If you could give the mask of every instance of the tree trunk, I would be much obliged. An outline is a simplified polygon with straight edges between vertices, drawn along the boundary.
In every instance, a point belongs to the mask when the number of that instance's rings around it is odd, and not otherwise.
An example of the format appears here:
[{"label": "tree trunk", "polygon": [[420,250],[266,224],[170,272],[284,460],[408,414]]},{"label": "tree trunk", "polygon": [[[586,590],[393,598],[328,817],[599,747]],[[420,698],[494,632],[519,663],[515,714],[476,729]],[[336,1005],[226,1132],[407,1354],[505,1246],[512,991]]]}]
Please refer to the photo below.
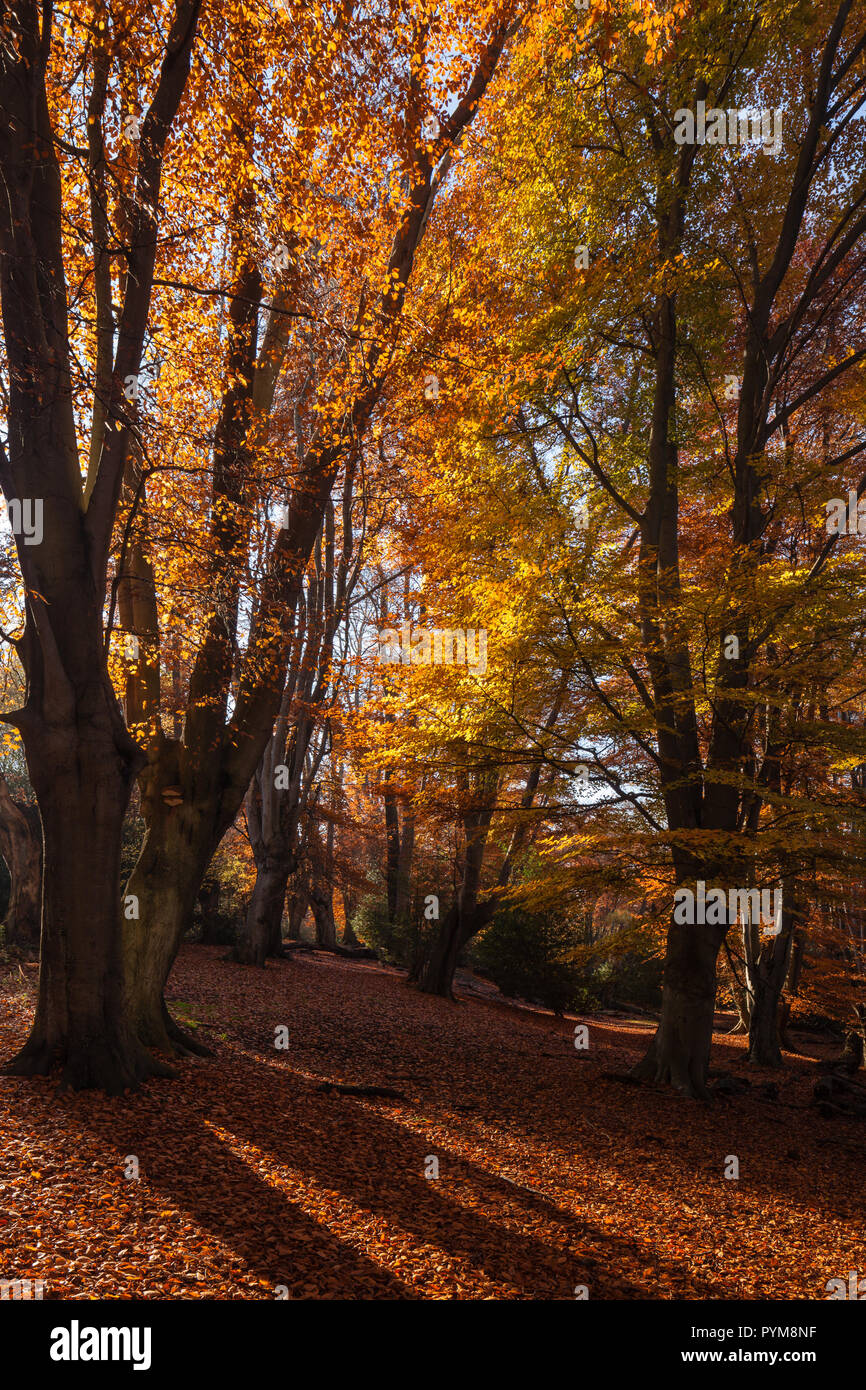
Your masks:
[{"label": "tree trunk", "polygon": [[301,928],[308,909],[309,901],[308,885],[304,876],[298,869],[291,879],[288,895],[288,930],[287,935],[289,940],[301,940]]},{"label": "tree trunk", "polygon": [[[180,789],[185,811],[208,821],[207,854],[200,862],[200,873],[240,807],[271,736],[286,687],[287,667],[296,644],[295,618],[310,557],[326,526],[325,598],[329,634],[346,598],[352,552],[351,512],[356,455],[379,400],[390,367],[410,276],[438,189],[432,164],[419,165],[405,213],[398,221],[388,260],[389,274],[376,306],[361,311],[377,315],[377,332],[349,373],[351,384],[338,429],[323,417],[308,439],[299,438],[286,524],[280,528],[265,565],[250,617],[242,616],[247,555],[258,496],[250,482],[250,464],[265,436],[290,335],[285,314],[299,290],[290,280],[281,281],[275,302],[261,334],[262,275],[248,236],[241,230],[255,211],[254,181],[244,179],[238,191],[239,216],[228,237],[232,266],[226,356],[228,372],[215,426],[212,454],[212,521],[208,549],[212,558],[208,578],[213,608],[192,666],[182,739],[172,753],[182,775],[160,785]],[[189,881],[162,888],[170,906],[179,898],[177,921],[152,923],[149,937],[132,930],[129,963],[134,970],[145,942],[158,932],[157,962],[144,971],[153,1000],[145,1008],[138,989],[137,1012],[145,1029],[159,1031],[155,996],[168,941],[178,942],[188,907]],[[459,99],[450,119],[455,131],[470,123],[497,65],[510,31],[505,22],[497,24],[482,49],[469,90]],[[332,489],[345,464],[343,553],[335,567]],[[241,626],[247,627],[244,669],[237,680],[237,634]],[[154,713],[152,726],[160,743],[162,725]],[[252,143],[255,131],[244,129],[238,135]],[[149,872],[166,872],[164,865],[151,862]],[[152,663],[158,691],[159,656]],[[152,763],[159,764],[158,750],[150,748]]]},{"label": "tree trunk", "polygon": [[[460,865],[460,885],[456,903],[449,909],[438,930],[428,943],[422,942],[419,955],[420,965],[411,972],[421,991],[453,999],[453,979],[460,952],[466,944],[492,917],[495,905],[492,898],[482,905],[478,903],[484,855],[496,798],[498,775],[495,770],[483,769],[477,774],[477,782],[472,803],[462,816],[465,842]],[[470,785],[466,779],[464,790]]]},{"label": "tree trunk", "polygon": [[290,862],[285,857],[268,854],[257,867],[256,880],[243,925],[239,931],[234,956],[238,963],[264,967],[267,956],[280,948],[283,910],[290,871]]},{"label": "tree trunk", "polygon": [[858,1004],[854,1007],[858,1018],[858,1024],[847,1032],[839,1062],[840,1067],[852,1074],[862,1066],[864,1061],[864,1033],[866,1033],[866,1005]]},{"label": "tree trunk", "polygon": [[743,1035],[749,1033],[750,1005],[748,993],[744,986],[733,979],[731,983],[731,991],[738,1017],[736,1025],[731,1031],[731,1035]]},{"label": "tree trunk", "polygon": [[[264,330],[259,321],[263,285],[258,259],[243,228],[255,211],[254,180],[243,179],[237,195],[239,215],[228,236],[232,266],[226,341],[227,379],[216,420],[212,453],[212,519],[208,549],[212,559],[207,580],[213,608],[192,666],[181,743],[175,743],[173,756],[182,774],[162,787],[180,789],[185,811],[208,819],[207,856],[201,861],[200,872],[237,813],[272,734],[286,687],[287,666],[297,645],[294,619],[311,554],[326,529],[324,593],[328,642],[348,592],[353,549],[351,515],[356,458],[390,371],[407,286],[438,189],[433,163],[419,164],[404,215],[399,219],[388,259],[389,274],[375,306],[360,311],[377,317],[377,331],[349,371],[349,394],[337,428],[323,416],[307,439],[300,437],[286,524],[280,527],[264,568],[250,618],[244,613],[245,566],[259,496],[250,476],[250,465],[264,441],[290,335],[285,312],[301,289],[291,278],[281,281]],[[469,89],[459,98],[450,119],[455,132],[469,124],[494,73],[510,31],[502,21],[484,43]],[[152,995],[163,972],[164,941],[178,942],[190,887],[188,879],[174,888],[178,921],[151,924],[150,938],[132,930],[129,962],[134,970],[145,942],[158,932],[157,963],[144,971]],[[343,554],[334,566],[334,519],[332,490],[345,464]],[[140,988],[137,1009],[144,1028],[159,1031],[155,999],[143,1007]],[[247,628],[244,668],[237,679],[237,636],[240,627]],[[152,741],[160,744],[162,726],[155,710],[151,712]],[[256,133],[251,127],[237,133],[252,145]],[[158,651],[152,664],[157,693],[160,664]],[[149,748],[153,764],[159,763],[158,749]],[[149,624],[149,637],[159,629]]]},{"label": "tree trunk", "polygon": [[433,933],[425,949],[422,947],[419,964],[412,970],[412,976],[421,992],[432,994],[448,999],[453,999],[453,980],[459,954],[463,944],[459,912],[456,904],[452,904],[439,926],[439,930]]},{"label": "tree trunk", "polygon": [[400,845],[399,816],[397,800],[390,781],[390,773],[386,772],[382,775],[385,780],[383,789],[386,835],[386,884],[389,921],[393,923],[396,919],[397,913],[400,860]]},{"label": "tree trunk", "polygon": [[127,1006],[123,967],[120,897],[121,828],[134,774],[134,761],[121,758],[111,730],[94,729],[95,712],[91,710],[87,721],[52,729],[50,737],[25,738],[30,774],[41,808],[45,850],[40,982],[36,1014],[28,1043],[5,1070],[12,1074],[46,1074],[55,1062],[62,1064],[61,1087],[100,1088],[114,1095],[154,1074],[173,1075],[140,1047]]},{"label": "tree trunk", "polygon": [[669,1084],[687,1096],[708,1100],[707,1082],[713,1027],[717,982],[716,963],[726,928],[706,925],[683,925],[672,922],[668,934],[663,981],[662,1011],[659,1024],[646,1055],[632,1070],[632,1076],[659,1084]]},{"label": "tree trunk", "polygon": [[220,886],[218,882],[206,880],[198,894],[198,906],[202,924],[200,940],[202,944],[219,944],[219,935],[215,918],[219,914],[220,896]]},{"label": "tree trunk", "polygon": [[414,852],[416,814],[413,806],[408,806],[404,813],[403,828],[400,840],[399,862],[397,873],[395,911],[396,920],[400,922],[408,921],[411,898],[412,871]]},{"label": "tree trunk", "polygon": [[[133,421],[123,396],[123,382],[138,373],[149,314],[156,255],[163,153],[185,90],[198,23],[199,0],[181,0],[163,51],[155,95],[144,118],[134,199],[127,200],[126,266],[116,319],[112,314],[110,273],[107,285],[108,350],[97,370],[100,378],[92,404],[91,467],[84,487],[74,404],[75,352],[71,349],[62,229],[69,217],[46,84],[48,34],[35,5],[16,5],[11,13],[17,39],[3,54],[2,198],[0,202],[0,292],[8,381],[0,478],[6,499],[37,499],[44,510],[44,532],[34,545],[16,537],[27,611],[23,637],[14,643],[28,680],[25,708],[3,715],[21,734],[42,823],[44,850],[40,978],[36,1015],[28,1042],[6,1069],[15,1074],[45,1074],[56,1061],[62,1064],[61,1085],[121,1091],[150,1075],[168,1072],[142,1048],[127,1015],[120,908],[120,867],[123,819],[142,754],[125,725],[107,670],[105,622],[107,565]],[[104,311],[104,261],[94,275],[97,315]],[[114,244],[119,231],[105,226],[94,240]],[[95,193],[96,225],[107,211]]]},{"label": "tree trunk", "polygon": [[780,1068],[783,1064],[780,1042],[778,1005],[780,1000],[780,990],[775,989],[770,982],[760,981],[752,998],[749,1026],[749,1063],[768,1068]]},{"label": "tree trunk", "polygon": [[[169,1054],[213,1055],[206,1049],[173,1021],[164,1002],[164,990],[185,931],[191,926],[197,895],[212,855],[211,838],[192,807],[185,805],[158,812],[148,827],[141,853],[125,890],[125,960],[131,1019],[143,1043]],[[137,917],[127,915],[137,910]]]},{"label": "tree trunk", "polygon": [[789,969],[794,919],[796,915],[791,879],[785,878],[782,888],[782,908],[779,933],[769,939],[759,942],[757,928],[752,926],[745,929],[747,982],[750,996],[749,1039],[749,1062],[755,1065],[778,1069],[783,1063],[780,1041],[779,1005]]},{"label": "tree trunk", "polygon": [[360,944],[354,932],[352,923],[357,906],[357,896],[352,892],[343,886],[342,893],[344,912],[344,927],[342,937],[342,944],[349,947],[356,947]]},{"label": "tree trunk", "polygon": [[0,850],[10,873],[10,895],[4,925],[6,947],[25,957],[32,958],[38,956],[40,937],[42,870],[42,828],[38,807],[13,800],[4,776],[0,775]]},{"label": "tree trunk", "polygon": [[336,926],[333,910],[333,886],[323,878],[314,877],[310,890],[310,903],[314,915],[317,944],[326,949],[332,949],[337,945]]}]

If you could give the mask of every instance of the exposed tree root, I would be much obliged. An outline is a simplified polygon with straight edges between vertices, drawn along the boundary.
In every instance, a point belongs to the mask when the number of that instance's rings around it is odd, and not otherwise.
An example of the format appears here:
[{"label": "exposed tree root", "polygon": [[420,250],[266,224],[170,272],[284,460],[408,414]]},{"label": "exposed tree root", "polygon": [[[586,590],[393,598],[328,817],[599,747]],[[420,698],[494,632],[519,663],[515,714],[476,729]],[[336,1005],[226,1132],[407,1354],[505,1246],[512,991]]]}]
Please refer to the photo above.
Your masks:
[{"label": "exposed tree root", "polygon": [[684,1097],[708,1103],[712,1098],[707,1086],[684,1062],[674,1058],[667,1060],[656,1060],[655,1050],[652,1046],[646,1056],[631,1069],[630,1075],[637,1081],[647,1081],[660,1086],[669,1085]]},{"label": "exposed tree root", "polygon": [[179,1059],[194,1057],[213,1057],[217,1054],[180,1027],[171,1016],[163,999],[159,1016],[155,1018],[151,1016],[147,1021],[139,1020],[137,1026],[138,1039],[141,1044],[166,1056]]},{"label": "exposed tree root", "polygon": [[48,1075],[57,1058],[57,1049],[50,1047],[47,1043],[28,1040],[18,1053],[0,1067],[0,1074],[11,1076],[27,1076]]},{"label": "exposed tree root", "polygon": [[216,1056],[215,1052],[177,1024],[170,1014],[164,1000],[162,1006],[164,1027],[169,1040],[177,1055],[188,1055],[203,1058],[212,1058]]},{"label": "exposed tree root", "polygon": [[0,1069],[3,1075],[28,1077],[49,1075],[57,1067],[61,1067],[58,1091],[94,1089],[113,1095],[136,1089],[141,1083],[153,1077],[176,1078],[177,1073],[138,1045],[112,1051],[105,1042],[49,1045],[41,1040],[29,1042]]}]

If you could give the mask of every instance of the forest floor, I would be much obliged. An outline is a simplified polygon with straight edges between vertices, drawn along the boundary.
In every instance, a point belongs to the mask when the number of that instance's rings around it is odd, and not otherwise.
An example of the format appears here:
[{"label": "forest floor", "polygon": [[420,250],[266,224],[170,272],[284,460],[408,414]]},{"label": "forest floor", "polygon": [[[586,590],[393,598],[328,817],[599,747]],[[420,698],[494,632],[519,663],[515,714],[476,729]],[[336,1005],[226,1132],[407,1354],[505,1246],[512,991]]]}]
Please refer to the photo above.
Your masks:
[{"label": "forest floor", "polygon": [[[583,1284],[591,1299],[825,1298],[828,1279],[866,1271],[863,1121],[822,1118],[809,1103],[816,1061],[787,1053],[782,1073],[749,1068],[742,1039],[716,1034],[712,1067],[750,1080],[751,1090],[706,1106],[603,1075],[623,1071],[642,1053],[652,1022],[588,1017],[589,1048],[575,1050],[575,1020],[465,994],[458,1004],[419,995],[392,969],[311,952],[254,970],[226,963],[223,948],[194,946],[183,949],[167,991],[172,1009],[217,1051],[215,1060],[180,1062],[178,1081],[158,1080],[120,1100],[89,1093],[57,1095],[55,1081],[0,1078],[0,1278],[42,1278],[47,1298],[127,1298],[572,1299]],[[37,972],[15,968],[0,978],[0,1057],[8,1057],[26,1036]],[[351,1095],[317,1089],[323,1082],[388,1087],[404,1098]],[[814,1037],[793,1037],[813,1059],[827,1054]],[[730,1155],[739,1159],[739,1179],[724,1177]],[[288,1027],[288,1048],[277,1050],[274,1030]],[[767,1081],[778,1083],[778,1101],[760,1097]],[[139,1160],[139,1179],[124,1177],[132,1154]]]}]

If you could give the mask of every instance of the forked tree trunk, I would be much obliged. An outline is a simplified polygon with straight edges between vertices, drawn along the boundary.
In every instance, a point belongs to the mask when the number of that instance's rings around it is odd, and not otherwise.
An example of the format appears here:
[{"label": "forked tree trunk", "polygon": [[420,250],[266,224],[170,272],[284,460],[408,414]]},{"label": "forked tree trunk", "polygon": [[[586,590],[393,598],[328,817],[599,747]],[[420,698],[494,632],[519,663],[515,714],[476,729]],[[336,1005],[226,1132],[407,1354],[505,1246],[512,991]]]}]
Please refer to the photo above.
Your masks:
[{"label": "forked tree trunk", "polygon": [[[307,439],[300,428],[298,463],[289,497],[287,524],[280,527],[266,564],[248,627],[244,669],[235,686],[238,629],[243,625],[244,560],[252,534],[255,490],[249,487],[249,467],[264,438],[290,335],[285,313],[299,290],[291,275],[280,282],[277,298],[286,297],[283,309],[275,303],[262,336],[259,320],[263,281],[257,258],[244,229],[255,213],[254,180],[244,179],[238,190],[239,217],[232,227],[232,275],[226,357],[228,369],[213,442],[213,518],[209,541],[214,557],[209,576],[213,609],[192,668],[182,738],[173,751],[182,773],[177,783],[162,781],[162,787],[179,786],[184,805],[208,820],[207,855],[198,866],[199,881],[212,852],[237,813],[271,735],[281,705],[294,638],[291,618],[298,604],[307,565],[324,522],[333,539],[332,490],[345,463],[343,552],[336,570],[338,590],[347,583],[352,550],[351,509],[355,460],[389,373],[410,274],[441,182],[427,157],[416,165],[409,187],[410,200],[397,224],[388,259],[389,272],[375,308],[364,298],[357,322],[373,313],[378,329],[362,350],[359,364],[347,349],[344,361],[351,392],[337,429],[322,416]],[[448,117],[453,138],[471,123],[512,30],[503,17],[484,43],[469,86]],[[143,970],[151,995],[163,974],[164,944],[178,943],[182,922],[153,922],[131,935],[130,962],[134,972],[144,941],[155,940],[158,964]],[[157,1029],[155,1003],[142,1007],[141,986],[136,985],[136,1010],[147,1029]],[[165,865],[157,862],[157,838],[149,822],[148,841],[155,841],[149,874],[161,873],[166,897],[170,897]],[[172,891],[183,898],[179,918],[190,912],[194,895],[187,880]],[[253,121],[248,129],[239,129],[240,147],[254,145]],[[129,890],[147,897],[137,869]],[[149,642],[156,638],[159,625],[149,621],[143,630]],[[148,711],[146,700],[141,713],[160,729],[156,708]],[[159,659],[149,663],[158,694]]]},{"label": "forked tree trunk", "polygon": [[41,810],[45,850],[40,982],[35,1020],[26,1045],[6,1069],[10,1074],[46,1074],[55,1063],[62,1064],[61,1087],[100,1088],[114,1095],[154,1074],[173,1074],[147,1054],[137,1036],[126,1003],[121,935],[120,874],[121,828],[135,769],[134,759],[120,757],[113,730],[100,727],[93,709],[77,723],[61,724],[39,738],[25,732],[28,765]]},{"label": "forked tree trunk", "polygon": [[[533,805],[540,781],[541,763],[537,762],[528,772],[520,802],[522,817],[515,825],[506,854],[500,867],[495,890],[482,904],[478,902],[485,850],[499,787],[498,771],[489,769],[480,772],[477,782],[478,804],[463,817],[465,844],[461,866],[461,881],[457,900],[447,914],[433,940],[426,943],[422,934],[409,977],[424,992],[453,998],[453,980],[460,952],[471,939],[491,922],[496,910],[497,898],[509,883],[514,865],[527,842],[529,831],[528,813]],[[554,730],[568,683],[568,674],[564,671],[544,725],[546,733]]]},{"label": "forked tree trunk", "polygon": [[288,924],[287,935],[289,940],[301,940],[301,930],[309,905],[309,898],[308,885],[306,878],[301,870],[296,870],[290,881],[288,888]]},{"label": "forked tree trunk", "polygon": [[[287,311],[300,289],[292,273],[280,281],[277,296],[262,336],[259,320],[263,281],[257,258],[244,229],[255,215],[255,180],[245,178],[239,186],[230,242],[233,268],[226,356],[228,370],[214,435],[210,586],[213,608],[191,672],[182,739],[174,745],[181,778],[161,786],[179,786],[183,802],[209,820],[208,857],[235,817],[271,735],[283,697],[287,667],[296,635],[291,617],[297,608],[307,566],[324,522],[332,544],[334,532],[332,490],[345,463],[343,550],[335,574],[341,604],[352,557],[351,505],[356,457],[388,377],[413,264],[441,183],[435,172],[438,160],[416,160],[404,215],[398,219],[388,259],[388,275],[375,307],[364,296],[358,310],[358,323],[373,313],[378,329],[362,348],[361,361],[347,348],[343,364],[350,392],[337,429],[323,415],[307,438],[298,428],[298,462],[289,496],[287,524],[280,527],[267,561],[248,626],[244,669],[235,686],[238,629],[248,621],[242,616],[247,554],[253,527],[255,489],[250,487],[249,467],[264,439],[289,340]],[[449,116],[452,140],[472,122],[512,30],[502,17],[483,44],[471,81]],[[159,965],[143,971],[152,992],[162,974],[163,941],[178,943],[178,924],[149,923],[150,941],[157,932]],[[238,126],[239,148],[254,146],[254,121]],[[134,970],[141,955],[143,931],[131,932],[130,964]],[[155,731],[161,727],[157,709],[143,700],[141,714]],[[187,881],[174,891],[183,895],[183,913],[192,911]],[[155,1006],[143,1009],[145,1026],[156,1028]],[[158,624],[150,620],[143,630],[149,642],[157,639]],[[158,698],[159,664],[158,656],[149,664]],[[146,896],[140,878],[134,876],[129,889]],[[149,873],[165,876],[165,866],[152,862]],[[137,985],[137,1013],[142,1016],[140,989]]]},{"label": "forked tree trunk", "polygon": [[38,956],[40,937],[42,866],[42,827],[38,807],[13,800],[4,776],[0,775],[0,850],[7,865],[10,877],[10,896],[4,923],[5,947],[27,957]]},{"label": "forked tree trunk", "polygon": [[658,1028],[644,1057],[632,1070],[634,1078],[672,1086],[687,1096],[708,1100],[707,1080],[713,1029],[717,983],[716,963],[726,928],[707,925],[683,925],[672,922],[668,933],[663,982],[662,1010]]},{"label": "forked tree trunk", "polygon": [[356,947],[360,945],[352,925],[357,905],[356,895],[343,886],[342,893],[344,916],[344,925],[342,937],[342,945],[350,947]]},{"label": "forked tree trunk", "polygon": [[413,967],[411,978],[416,981],[420,991],[453,1000],[453,982],[459,954],[463,945],[459,912],[456,904],[452,904],[439,925],[439,929],[432,933],[427,943],[422,947],[418,963]]},{"label": "forked tree trunk", "polygon": [[241,964],[264,966],[267,956],[280,948],[283,911],[291,866],[290,860],[271,852],[258,863],[254,888],[243,922],[238,931],[234,957]]},{"label": "forked tree trunk", "polygon": [[317,944],[326,949],[333,949],[337,943],[336,924],[333,909],[333,887],[326,879],[314,877],[310,887],[310,905],[314,914]]},{"label": "forked tree trunk", "polygon": [[[463,815],[465,842],[461,858],[459,893],[436,931],[425,941],[422,933],[417,966],[413,966],[410,978],[416,982],[420,991],[453,999],[453,979],[460,953],[469,940],[491,920],[495,907],[495,900],[491,898],[481,905],[478,901],[484,857],[498,786],[498,774],[487,769],[478,774],[475,792],[478,803]],[[516,833],[500,873],[500,886],[505,886],[513,856],[522,841],[522,836]],[[527,808],[532,798],[524,794],[524,803]],[[533,772],[532,795],[538,779]]]},{"label": "forked tree trunk", "polygon": [[447,911],[438,931],[422,949],[411,978],[416,981],[421,992],[435,994],[453,1000],[454,977],[461,952],[478,933],[488,926],[495,913],[496,899],[490,898],[483,902],[466,902],[462,908],[455,904]]},{"label": "forked tree trunk", "polygon": [[[142,124],[134,197],[126,199],[126,265],[116,318],[98,259],[94,281],[98,316],[107,315],[108,346],[92,405],[91,464],[84,487],[73,402],[77,369],[69,334],[63,231],[68,218],[46,81],[50,13],[30,4],[7,7],[16,38],[2,48],[3,113],[0,278],[7,385],[4,447],[0,449],[0,480],[6,499],[32,499],[45,512],[34,544],[16,537],[26,604],[25,634],[14,643],[28,679],[25,708],[4,716],[21,734],[42,821],[44,852],[40,978],[36,1014],[28,1042],[6,1069],[15,1074],[46,1074],[56,1061],[62,1065],[61,1084],[118,1092],[166,1068],[150,1057],[137,1038],[126,1008],[120,901],[120,863],[123,820],[133,780],[144,758],[126,728],[107,670],[104,622],[108,560],[132,424],[122,383],[138,373],[149,314],[156,254],[163,154],[186,86],[198,22],[199,0],[180,0],[166,36],[157,83]],[[96,243],[116,242],[118,229],[109,226],[97,176],[92,185]],[[91,154],[101,149],[101,108],[94,121]]]},{"label": "forked tree trunk", "polygon": [[776,1069],[783,1065],[781,1047],[779,1006],[789,969],[795,908],[791,880],[783,881],[780,929],[776,935],[762,941],[754,924],[744,930],[746,946],[746,966],[750,1000],[749,1035],[749,1062],[755,1065]]}]

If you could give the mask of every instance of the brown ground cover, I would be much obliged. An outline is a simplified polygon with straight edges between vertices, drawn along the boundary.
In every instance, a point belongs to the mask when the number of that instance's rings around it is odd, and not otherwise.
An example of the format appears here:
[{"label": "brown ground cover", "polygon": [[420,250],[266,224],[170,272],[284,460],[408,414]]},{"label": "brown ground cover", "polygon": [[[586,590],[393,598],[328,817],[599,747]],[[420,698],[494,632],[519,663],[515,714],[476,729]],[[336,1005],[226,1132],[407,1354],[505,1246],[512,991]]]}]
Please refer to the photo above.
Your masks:
[{"label": "brown ground cover", "polygon": [[[862,1121],[822,1118],[809,1103],[816,1062],[787,1053],[785,1071],[771,1075],[747,1066],[743,1040],[716,1034],[712,1065],[752,1082],[750,1090],[705,1106],[604,1075],[625,1071],[643,1048],[652,1023],[589,1018],[589,1049],[574,1049],[574,1020],[467,995],[457,1005],[417,994],[389,968],[311,953],[251,970],[225,962],[221,948],[185,947],[168,991],[172,1006],[218,1052],[215,1060],[180,1062],[178,1081],[153,1081],[135,1095],[56,1094],[55,1082],[0,1078],[0,1278],[42,1278],[47,1298],[275,1298],[426,1299],[572,1299],[583,1284],[591,1299],[824,1298],[827,1279],[865,1270],[863,1181],[866,1134]],[[7,1056],[25,1038],[36,974],[14,968],[0,979],[0,1056]],[[389,1087],[403,1098],[346,1095],[317,1089],[323,1082]],[[823,1054],[814,1038],[794,1037],[815,1058]],[[730,1155],[739,1159],[739,1180],[723,1176]],[[138,1158],[140,1178],[125,1178],[128,1155]],[[275,1047],[275,1029],[288,1027],[288,1048]],[[775,1102],[760,1094],[768,1080],[779,1085]]]}]

